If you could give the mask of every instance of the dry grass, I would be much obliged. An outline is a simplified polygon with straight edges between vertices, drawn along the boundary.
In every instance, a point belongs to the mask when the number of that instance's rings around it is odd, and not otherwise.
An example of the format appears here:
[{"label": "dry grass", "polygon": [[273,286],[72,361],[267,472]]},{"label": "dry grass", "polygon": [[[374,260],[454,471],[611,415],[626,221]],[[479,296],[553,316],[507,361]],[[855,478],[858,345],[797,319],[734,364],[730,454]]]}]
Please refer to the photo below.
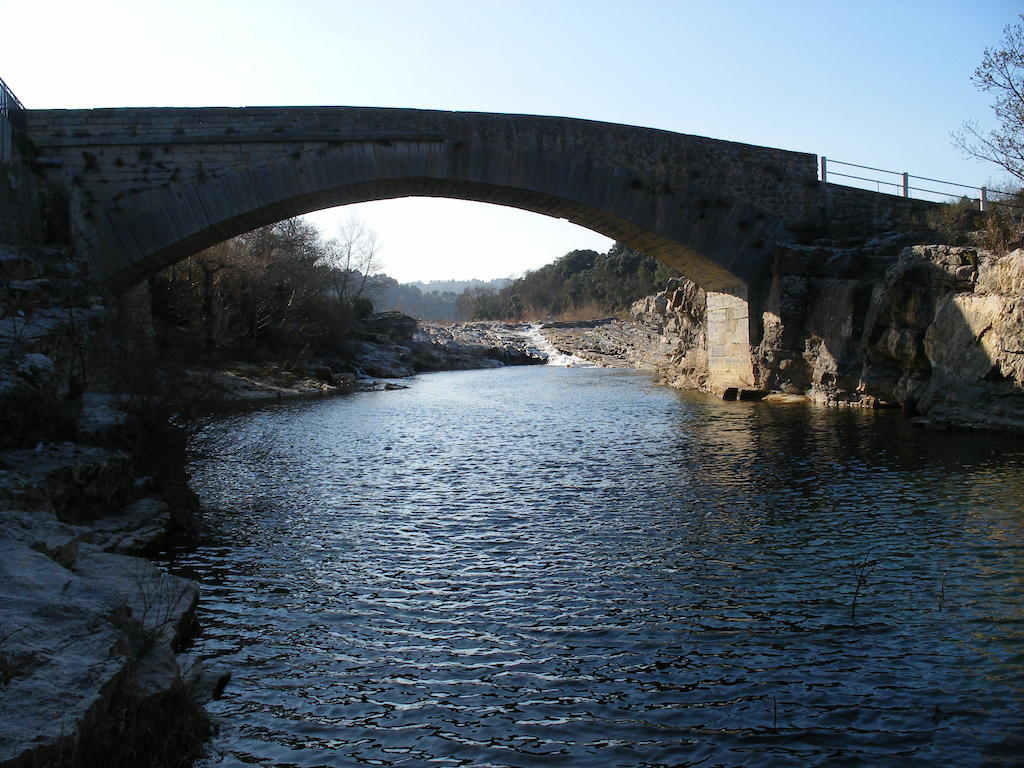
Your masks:
[{"label": "dry grass", "polygon": [[988,212],[978,211],[976,202],[965,199],[955,202],[938,206],[928,214],[928,224],[944,244],[976,246],[1002,254],[1024,245],[1024,191],[1019,191],[990,203]]},{"label": "dry grass", "polygon": [[589,301],[569,308],[554,314],[538,308],[529,308],[520,313],[515,321],[536,323],[549,322],[572,322],[593,320],[608,317],[614,314],[610,312],[606,306],[596,301]]},{"label": "dry grass", "polygon": [[61,762],[61,766],[81,768],[187,768],[201,755],[206,741],[213,732],[212,720],[198,703],[192,686],[181,681],[164,694],[144,701],[128,701],[111,713],[111,717],[100,726],[90,731],[76,753]]}]

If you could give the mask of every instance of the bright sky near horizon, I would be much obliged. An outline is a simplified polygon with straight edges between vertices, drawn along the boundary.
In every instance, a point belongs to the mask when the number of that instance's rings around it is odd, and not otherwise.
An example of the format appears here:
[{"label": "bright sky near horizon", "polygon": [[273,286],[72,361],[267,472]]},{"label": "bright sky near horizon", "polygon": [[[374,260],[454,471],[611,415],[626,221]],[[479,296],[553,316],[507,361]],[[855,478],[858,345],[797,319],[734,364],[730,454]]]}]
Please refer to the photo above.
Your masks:
[{"label": "bright sky near horizon", "polygon": [[[732,0],[728,3],[693,0],[217,0],[130,0],[52,1],[0,0],[0,75],[28,107],[63,108],[130,106],[361,105],[557,115],[637,125],[806,152],[928,177],[995,186],[1007,183],[997,167],[964,158],[949,136],[966,118],[991,125],[990,99],[969,81],[985,47],[998,46],[1005,25],[1019,22],[1020,3],[1007,0],[860,0]],[[312,218],[329,236],[353,210],[378,233],[384,270],[401,281],[504,276],[540,266],[575,248],[606,249],[611,241],[573,225],[517,210],[469,202],[412,198],[363,204],[317,213]]]}]

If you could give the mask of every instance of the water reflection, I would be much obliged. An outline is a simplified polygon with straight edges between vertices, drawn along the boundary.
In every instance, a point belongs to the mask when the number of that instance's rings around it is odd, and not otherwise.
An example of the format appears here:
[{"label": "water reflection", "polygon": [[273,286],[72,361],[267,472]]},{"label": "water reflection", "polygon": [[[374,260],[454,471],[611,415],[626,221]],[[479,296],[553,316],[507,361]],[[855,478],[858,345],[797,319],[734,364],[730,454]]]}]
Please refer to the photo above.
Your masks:
[{"label": "water reflection", "polygon": [[180,554],[177,566],[204,581],[204,634],[197,651],[234,670],[233,682],[214,710],[225,722],[210,764],[559,766],[1012,764],[1020,752],[1022,702],[1022,454],[1009,438],[915,431],[895,415],[714,401],[652,387],[633,374],[595,369],[534,368],[423,376],[411,390],[284,407],[235,419],[225,428],[232,441],[226,460],[200,464],[196,479],[205,503],[215,508],[200,548]]}]

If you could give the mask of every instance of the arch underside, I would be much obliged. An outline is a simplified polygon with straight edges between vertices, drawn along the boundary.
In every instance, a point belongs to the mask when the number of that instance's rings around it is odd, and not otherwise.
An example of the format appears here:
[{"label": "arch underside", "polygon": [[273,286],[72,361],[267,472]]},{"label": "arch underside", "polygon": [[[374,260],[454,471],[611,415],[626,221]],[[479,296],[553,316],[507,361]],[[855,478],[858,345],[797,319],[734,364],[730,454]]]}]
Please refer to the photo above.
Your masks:
[{"label": "arch underside", "polygon": [[428,197],[467,200],[511,207],[567,221],[591,230],[645,253],[685,273],[700,256],[680,244],[606,212],[534,192],[498,188],[466,182],[443,182],[432,179],[399,179],[351,186],[283,201],[246,212],[189,235],[170,245],[139,259],[131,270],[117,276],[117,282],[132,281],[237,235],[289,218],[329,208],[359,203],[406,197]]},{"label": "arch underside", "polygon": [[589,162],[551,158],[543,164],[543,178],[527,178],[514,167],[489,175],[502,177],[500,183],[479,178],[489,174],[453,168],[453,159],[411,150],[359,168],[336,157],[317,162],[317,156],[290,162],[286,159],[258,168],[235,168],[199,183],[169,185],[131,195],[94,219],[96,258],[107,278],[117,285],[128,286],[179,260],[232,237],[287,218],[340,205],[413,196],[450,198],[504,205],[572,222],[646,253],[676,269],[705,288],[732,293],[751,279],[750,263],[759,264],[777,230],[776,221],[742,203],[709,205],[707,191],[692,190],[668,196],[636,189],[636,179],[621,168],[600,168]]}]

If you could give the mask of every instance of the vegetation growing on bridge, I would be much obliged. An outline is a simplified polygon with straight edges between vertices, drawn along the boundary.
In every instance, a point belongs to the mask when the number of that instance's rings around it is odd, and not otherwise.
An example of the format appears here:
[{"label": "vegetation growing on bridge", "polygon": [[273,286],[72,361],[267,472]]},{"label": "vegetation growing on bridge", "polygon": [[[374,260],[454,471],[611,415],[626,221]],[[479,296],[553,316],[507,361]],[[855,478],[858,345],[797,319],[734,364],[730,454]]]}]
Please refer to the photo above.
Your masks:
[{"label": "vegetation growing on bridge", "polygon": [[987,212],[978,211],[976,202],[964,199],[939,206],[928,215],[928,226],[936,233],[939,242],[951,245],[977,246],[1002,254],[1006,253],[1024,244],[1024,193],[1018,192],[992,204]]}]

